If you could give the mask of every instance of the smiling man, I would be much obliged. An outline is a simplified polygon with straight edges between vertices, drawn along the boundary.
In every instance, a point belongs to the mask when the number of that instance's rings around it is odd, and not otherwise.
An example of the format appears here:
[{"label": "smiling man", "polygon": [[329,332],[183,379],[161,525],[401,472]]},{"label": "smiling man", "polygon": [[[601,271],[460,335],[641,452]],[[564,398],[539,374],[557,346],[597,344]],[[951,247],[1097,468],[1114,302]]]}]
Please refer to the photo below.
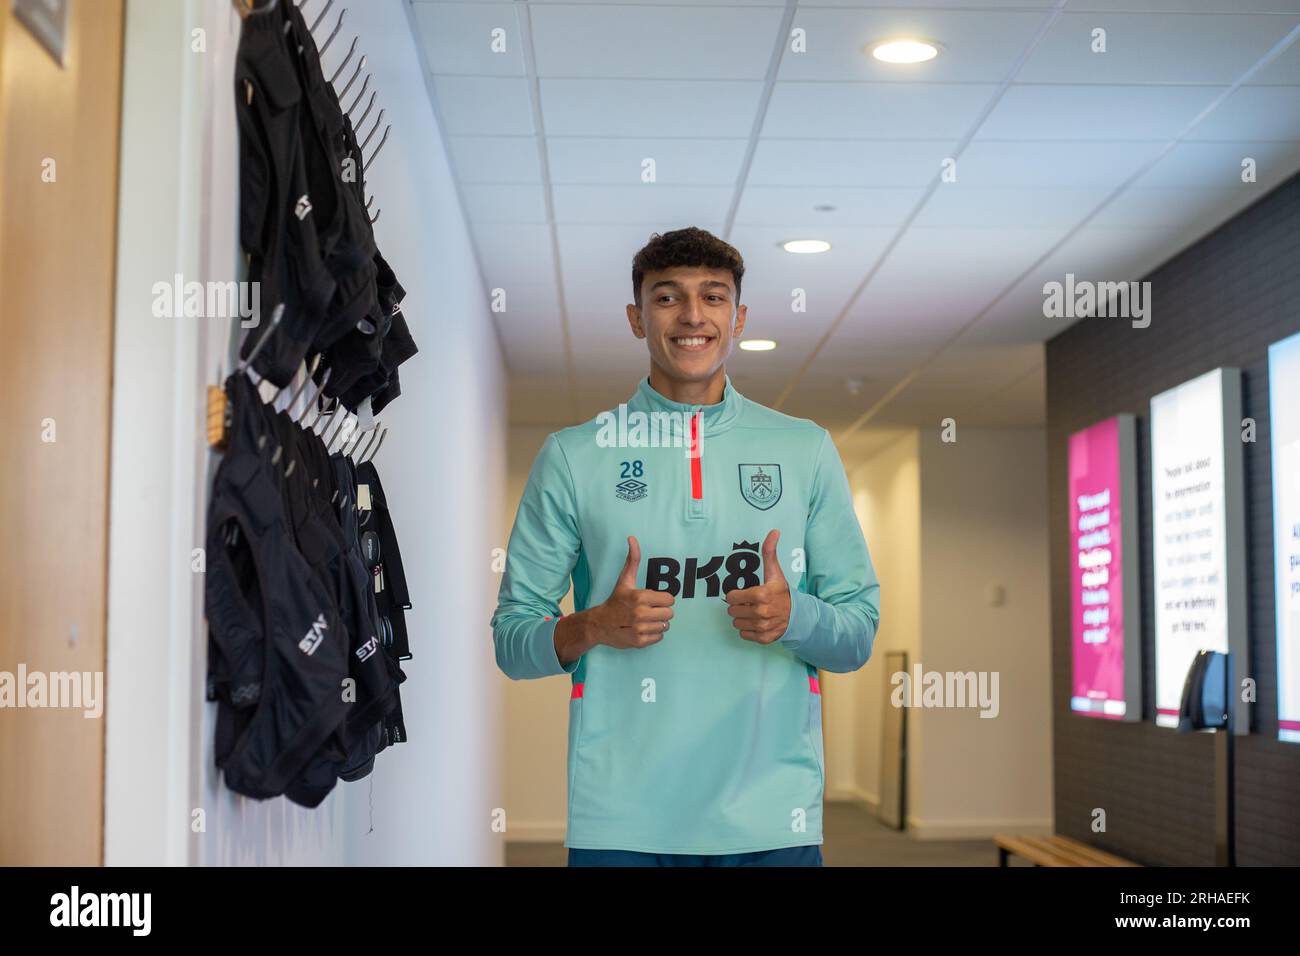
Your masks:
[{"label": "smiling man", "polygon": [[[744,264],[737,250],[702,229],[686,228],[655,236],[632,260],[633,302],[626,307],[631,332],[649,347],[650,369],[623,410],[686,422],[684,448],[629,441],[611,448],[607,414],[549,435],[535,460],[517,513],[492,626],[498,666],[513,679],[571,674],[568,741],[568,865],[821,865],[824,766],[818,669],[848,673],[866,664],[879,622],[879,586],[852,504],[841,460],[825,429],[754,403],[735,391],[724,365],[747,320],[739,300]],[[575,613],[561,617],[559,604],[573,582]]]}]

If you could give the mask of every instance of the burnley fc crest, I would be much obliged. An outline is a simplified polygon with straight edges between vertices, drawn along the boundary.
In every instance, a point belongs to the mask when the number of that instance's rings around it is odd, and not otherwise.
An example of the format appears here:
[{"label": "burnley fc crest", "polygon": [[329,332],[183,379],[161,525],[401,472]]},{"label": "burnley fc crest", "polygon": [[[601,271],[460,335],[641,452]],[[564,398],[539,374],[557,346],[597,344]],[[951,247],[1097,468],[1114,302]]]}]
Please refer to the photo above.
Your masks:
[{"label": "burnley fc crest", "polygon": [[738,468],[741,494],[746,501],[759,510],[768,510],[777,503],[781,496],[782,488],[780,464],[739,464]]}]

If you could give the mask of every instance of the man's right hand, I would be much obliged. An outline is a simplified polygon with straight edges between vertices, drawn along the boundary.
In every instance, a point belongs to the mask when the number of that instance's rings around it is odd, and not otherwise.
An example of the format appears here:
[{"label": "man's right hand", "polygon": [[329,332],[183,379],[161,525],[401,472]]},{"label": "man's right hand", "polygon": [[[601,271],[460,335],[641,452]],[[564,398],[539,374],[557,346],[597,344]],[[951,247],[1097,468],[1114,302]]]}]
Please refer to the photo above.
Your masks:
[{"label": "man's right hand", "polygon": [[667,592],[637,588],[636,581],[640,558],[639,545],[635,537],[629,537],[627,558],[612,593],[602,604],[560,619],[555,630],[555,642],[558,657],[562,664],[567,664],[594,646],[602,644],[621,649],[641,648],[659,642],[670,625],[675,598]]}]

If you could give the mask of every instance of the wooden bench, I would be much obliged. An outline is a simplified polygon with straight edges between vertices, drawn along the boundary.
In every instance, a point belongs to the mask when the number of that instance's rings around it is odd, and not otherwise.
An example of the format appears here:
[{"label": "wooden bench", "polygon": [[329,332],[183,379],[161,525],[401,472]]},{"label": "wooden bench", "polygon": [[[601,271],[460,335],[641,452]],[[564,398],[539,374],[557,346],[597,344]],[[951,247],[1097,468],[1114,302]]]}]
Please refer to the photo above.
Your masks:
[{"label": "wooden bench", "polygon": [[997,835],[995,841],[999,851],[999,866],[1006,867],[1011,854],[1023,857],[1037,866],[1056,867],[1134,867],[1140,865],[1065,836],[1038,837]]}]

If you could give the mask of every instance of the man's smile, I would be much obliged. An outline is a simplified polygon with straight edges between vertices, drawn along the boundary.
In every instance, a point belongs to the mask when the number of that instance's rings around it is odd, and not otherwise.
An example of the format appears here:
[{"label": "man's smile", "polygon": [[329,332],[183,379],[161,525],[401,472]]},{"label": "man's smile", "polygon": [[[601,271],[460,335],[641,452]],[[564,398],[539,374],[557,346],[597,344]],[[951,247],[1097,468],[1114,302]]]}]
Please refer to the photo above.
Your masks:
[{"label": "man's smile", "polygon": [[683,351],[692,352],[698,352],[703,351],[710,347],[716,336],[703,334],[692,334],[690,335],[673,336],[668,339],[675,347]]}]

